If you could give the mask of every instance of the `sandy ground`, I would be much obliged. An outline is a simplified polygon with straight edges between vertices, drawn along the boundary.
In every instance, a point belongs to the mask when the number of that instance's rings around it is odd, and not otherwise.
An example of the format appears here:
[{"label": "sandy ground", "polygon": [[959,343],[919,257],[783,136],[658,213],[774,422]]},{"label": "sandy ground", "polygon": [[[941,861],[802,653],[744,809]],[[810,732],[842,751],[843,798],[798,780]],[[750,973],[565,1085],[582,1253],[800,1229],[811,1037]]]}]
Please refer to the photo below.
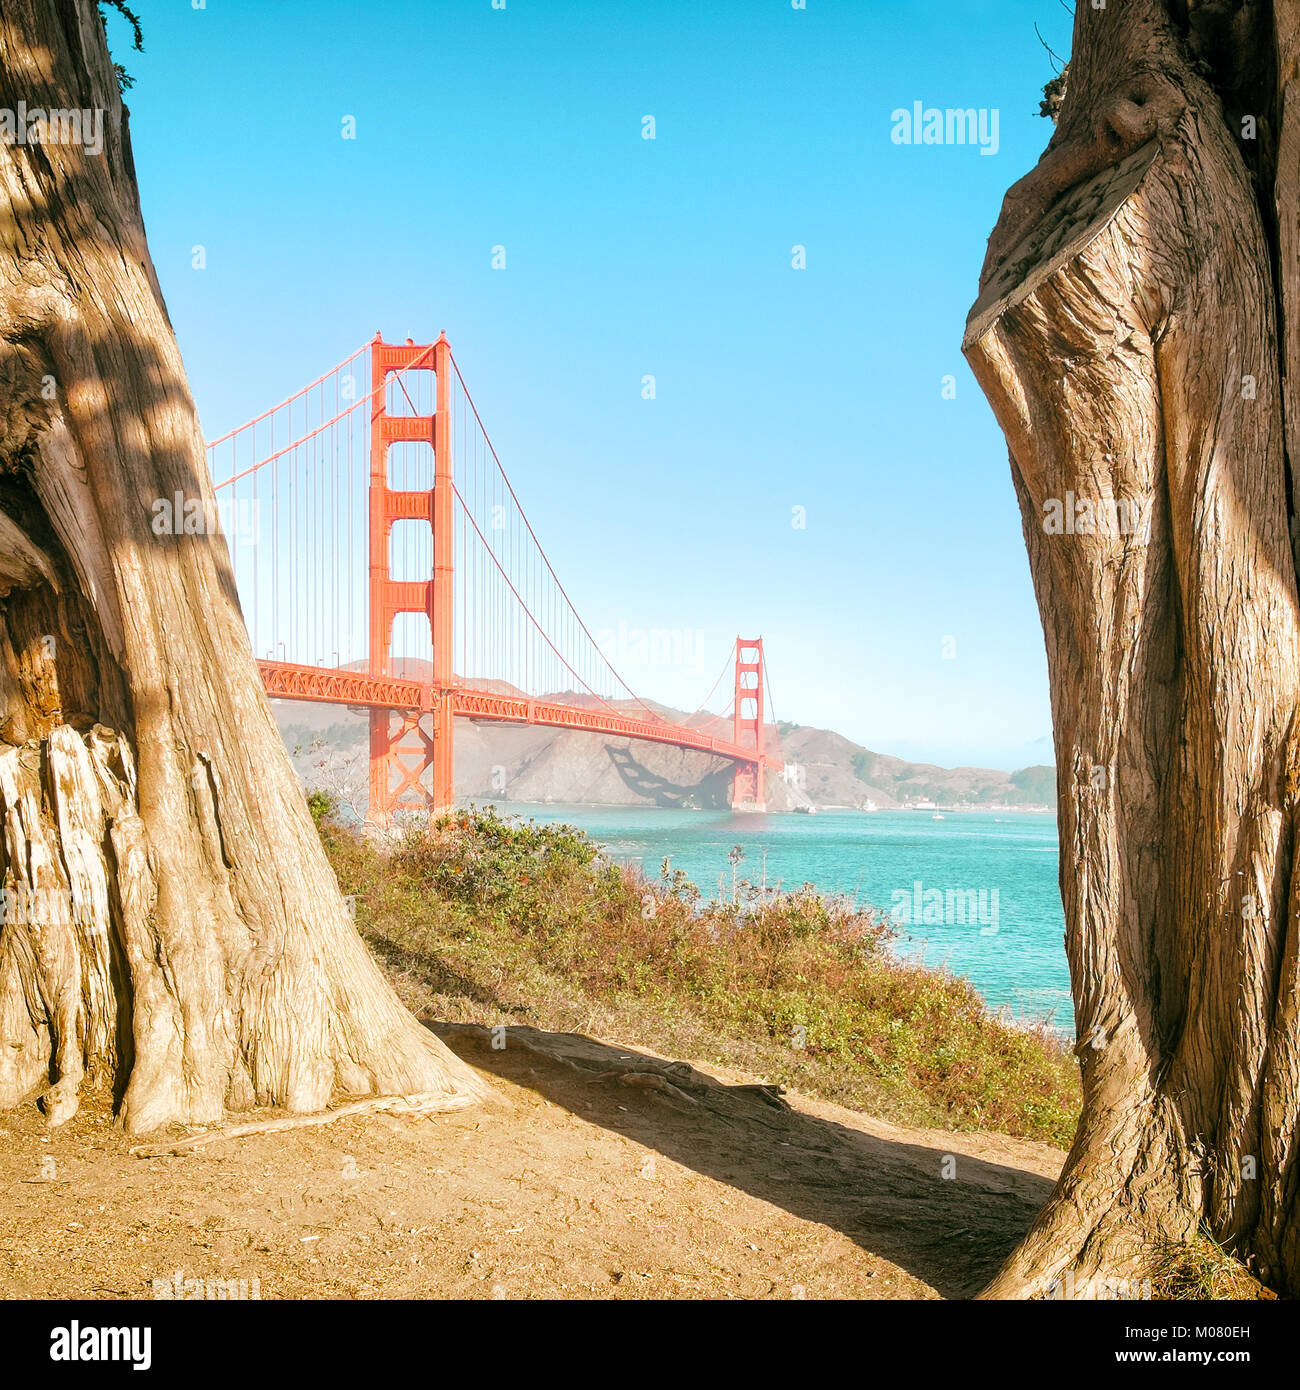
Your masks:
[{"label": "sandy ground", "polygon": [[485,1030],[461,1025],[437,1031],[491,1079],[497,1098],[485,1107],[436,1117],[363,1116],[320,1127],[225,1141],[185,1156],[141,1159],[95,1098],[63,1129],[49,1132],[34,1104],[0,1117],[0,1293],[9,1298],[150,1298],[154,1280],[243,1280],[263,1298],[924,1298],[969,1296],[991,1275],[1043,1203],[1064,1155],[1048,1146],[998,1135],[903,1129],[792,1092],[780,1100],[747,1077],[712,1066],[678,1070],[642,1051],[577,1036],[509,1028],[504,1049],[494,1050]]}]

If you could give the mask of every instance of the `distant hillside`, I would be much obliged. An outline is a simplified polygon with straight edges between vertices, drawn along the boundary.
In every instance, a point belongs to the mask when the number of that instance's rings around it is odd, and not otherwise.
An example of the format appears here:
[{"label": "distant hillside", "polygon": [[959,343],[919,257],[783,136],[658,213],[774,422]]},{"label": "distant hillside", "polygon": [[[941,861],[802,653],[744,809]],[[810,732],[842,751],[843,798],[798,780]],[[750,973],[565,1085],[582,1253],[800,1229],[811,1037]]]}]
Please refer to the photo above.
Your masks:
[{"label": "distant hillside", "polygon": [[[543,802],[719,808],[729,805],[732,766],[721,759],[670,746],[540,727],[460,720],[456,731],[456,788],[458,796],[480,802]],[[768,730],[769,746],[778,742],[787,766],[787,777],[769,774],[767,796],[769,811],[788,811],[810,803],[818,809],[874,805],[882,810],[913,805],[1055,808],[1055,768],[1038,766],[1011,773],[977,768],[946,769],[875,753],[831,731],[786,724]],[[274,700],[271,705],[297,768],[310,787],[325,786],[361,812],[365,804],[367,715],[317,703]],[[681,712],[658,706],[669,719],[686,720]]]},{"label": "distant hillside", "polygon": [[974,805],[1055,808],[1055,768],[1042,766],[1014,772],[968,767],[948,769],[933,765],[914,763],[867,749],[834,732],[805,726],[781,725],[778,731],[785,760],[800,767],[804,789],[818,807],[860,805],[869,800],[882,809],[931,802],[939,806]]}]

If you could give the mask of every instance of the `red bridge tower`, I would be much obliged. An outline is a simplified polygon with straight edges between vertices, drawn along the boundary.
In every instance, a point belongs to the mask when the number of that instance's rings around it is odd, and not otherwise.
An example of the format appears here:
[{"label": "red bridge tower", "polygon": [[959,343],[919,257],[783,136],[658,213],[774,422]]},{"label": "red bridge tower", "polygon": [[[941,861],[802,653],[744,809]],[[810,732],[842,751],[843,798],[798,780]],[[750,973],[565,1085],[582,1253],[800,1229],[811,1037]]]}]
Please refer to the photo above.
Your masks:
[{"label": "red bridge tower", "polygon": [[[377,333],[371,348],[372,375],[369,508],[369,672],[372,677],[390,676],[393,622],[398,613],[422,612],[428,615],[432,639],[432,670],[419,711],[370,709],[369,819],[385,824],[399,805],[425,807],[434,815],[450,810],[453,803],[453,495],[450,441],[450,348],[444,333],[433,345],[386,344]],[[429,581],[395,581],[390,574],[390,538],[395,521],[426,520],[432,529],[432,575]],[[397,441],[428,442],[434,450],[434,487],[428,491],[397,491],[388,487],[388,446]],[[386,403],[388,374],[411,369],[434,370],[436,383],[435,413],[431,416],[390,415]],[[430,788],[421,779],[425,767],[433,769]]]},{"label": "red bridge tower", "polygon": [[735,680],[733,718],[733,744],[754,748],[756,757],[753,763],[736,763],[733,783],[732,810],[765,812],[764,707],[765,681],[763,663],[763,644],[760,638],[752,640],[737,639],[735,650]]}]

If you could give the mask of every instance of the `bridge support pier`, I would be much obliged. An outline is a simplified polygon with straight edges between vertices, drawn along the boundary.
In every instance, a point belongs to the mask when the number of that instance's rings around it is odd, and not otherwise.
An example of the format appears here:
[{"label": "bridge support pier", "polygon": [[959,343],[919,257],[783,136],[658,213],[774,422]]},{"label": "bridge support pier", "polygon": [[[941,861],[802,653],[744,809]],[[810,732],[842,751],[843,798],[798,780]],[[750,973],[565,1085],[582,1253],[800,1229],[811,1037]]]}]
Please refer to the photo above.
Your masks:
[{"label": "bridge support pier", "polygon": [[425,715],[418,711],[398,711],[372,708],[370,715],[370,763],[368,819],[371,823],[388,825],[397,809],[414,804],[405,798],[414,789],[417,806],[427,795],[421,778],[434,757],[435,739],[424,725]]},{"label": "bridge support pier", "polygon": [[429,792],[429,807],[431,818],[446,815],[454,809],[454,707],[449,690],[444,695],[439,708],[432,717],[433,735],[430,752],[432,776]]},{"label": "bridge support pier", "polygon": [[738,638],[735,647],[735,680],[733,714],[733,742],[744,747],[752,747],[757,755],[754,763],[737,763],[733,780],[732,811],[765,812],[764,711],[765,686],[762,639],[747,640]]}]

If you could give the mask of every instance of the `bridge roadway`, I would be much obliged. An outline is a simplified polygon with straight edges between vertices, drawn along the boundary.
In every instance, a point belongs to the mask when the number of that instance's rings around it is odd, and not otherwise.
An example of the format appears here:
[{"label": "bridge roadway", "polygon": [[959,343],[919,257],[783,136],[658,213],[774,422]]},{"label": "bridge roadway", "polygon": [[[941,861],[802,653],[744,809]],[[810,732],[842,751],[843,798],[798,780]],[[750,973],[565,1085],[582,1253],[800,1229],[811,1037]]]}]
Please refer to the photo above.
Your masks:
[{"label": "bridge roadway", "polygon": [[[566,728],[627,737],[681,747],[725,758],[736,763],[755,764],[755,750],[670,722],[635,718],[612,711],[476,690],[462,686],[443,691],[429,683],[390,676],[373,677],[363,672],[263,660],[256,663],[270,697],[400,711],[437,712],[445,698],[450,698],[455,716]],[[779,771],[781,764],[763,755],[762,764]]]}]

